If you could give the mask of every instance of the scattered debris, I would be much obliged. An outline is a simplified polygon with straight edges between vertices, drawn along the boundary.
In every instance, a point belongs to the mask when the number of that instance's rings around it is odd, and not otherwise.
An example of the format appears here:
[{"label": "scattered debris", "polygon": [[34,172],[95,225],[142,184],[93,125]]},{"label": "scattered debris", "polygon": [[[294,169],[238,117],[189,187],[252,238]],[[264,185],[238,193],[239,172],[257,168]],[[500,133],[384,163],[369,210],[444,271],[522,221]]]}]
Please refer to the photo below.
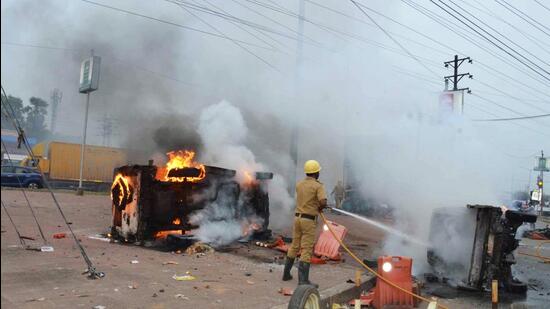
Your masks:
[{"label": "scattered debris", "polygon": [[550,240],[550,227],[544,227],[546,228],[542,228],[524,232],[523,237],[524,237],[536,240]]},{"label": "scattered debris", "polygon": [[43,301],[47,298],[43,297],[40,297],[40,298],[33,299],[26,301],[28,302]]},{"label": "scattered debris", "polygon": [[252,276],[252,273],[248,272],[244,274],[246,275],[244,276]]},{"label": "scattered debris", "polygon": [[57,234],[53,234],[53,238],[56,239],[61,239],[66,237],[66,233],[55,233]]},{"label": "scattered debris", "polygon": [[106,306],[101,305],[97,305],[92,308],[94,309],[106,309]]},{"label": "scattered debris", "polygon": [[51,246],[42,246],[40,249],[41,252],[54,252],[54,248]]},{"label": "scattered debris", "polygon": [[204,243],[200,242],[197,242],[192,245],[188,247],[185,251],[186,254],[189,255],[200,253],[210,253],[215,251],[212,247]]},{"label": "scattered debris", "polygon": [[291,296],[293,293],[293,289],[285,287],[278,289],[278,293],[283,294],[285,296]]},{"label": "scattered debris", "polygon": [[249,280],[247,280],[246,283],[252,285],[256,284],[252,281],[250,280]]},{"label": "scattered debris", "polygon": [[89,239],[99,240],[101,241],[110,242],[112,238],[106,237],[105,236],[101,234],[97,234],[93,236],[88,236]]},{"label": "scattered debris", "polygon": [[133,260],[129,263],[133,264],[137,264],[140,262],[137,260]]},{"label": "scattered debris", "polygon": [[137,289],[137,284],[132,284],[134,285],[129,285],[128,288],[131,289]]},{"label": "scattered debris", "polygon": [[177,299],[189,300],[189,297],[187,297],[182,294],[176,294],[175,297]]},{"label": "scattered debris", "polygon": [[162,265],[177,265],[180,263],[173,261],[166,261],[168,262],[163,262]]},{"label": "scattered debris", "polygon": [[189,274],[179,276],[179,275],[174,274],[172,278],[177,281],[189,281],[194,280],[197,278]]},{"label": "scattered debris", "polygon": [[22,239],[34,241],[36,239],[31,237],[25,236],[23,236],[23,235],[19,237]]}]

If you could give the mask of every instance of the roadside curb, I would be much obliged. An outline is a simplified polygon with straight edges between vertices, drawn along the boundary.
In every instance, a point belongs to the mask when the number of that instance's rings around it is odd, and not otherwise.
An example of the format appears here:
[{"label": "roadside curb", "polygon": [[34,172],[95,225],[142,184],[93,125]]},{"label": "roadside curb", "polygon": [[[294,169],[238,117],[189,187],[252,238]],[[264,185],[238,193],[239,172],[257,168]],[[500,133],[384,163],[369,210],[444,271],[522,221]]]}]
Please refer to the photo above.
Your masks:
[{"label": "roadside curb", "polygon": [[[332,304],[339,304],[346,303],[351,300],[359,297],[363,291],[367,291],[373,288],[376,281],[376,277],[371,275],[361,275],[361,284],[357,287],[352,283],[342,283],[324,290],[320,291],[321,301],[321,308],[331,308]],[[271,308],[272,309],[286,309],[289,305],[285,303],[285,304],[278,305]]]}]

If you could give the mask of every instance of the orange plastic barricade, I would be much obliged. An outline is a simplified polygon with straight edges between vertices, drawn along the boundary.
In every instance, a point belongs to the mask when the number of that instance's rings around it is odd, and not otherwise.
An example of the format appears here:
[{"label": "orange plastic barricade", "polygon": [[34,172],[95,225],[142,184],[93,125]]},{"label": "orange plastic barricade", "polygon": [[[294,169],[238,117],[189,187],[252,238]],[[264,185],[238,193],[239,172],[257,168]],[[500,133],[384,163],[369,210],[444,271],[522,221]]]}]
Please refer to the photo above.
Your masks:
[{"label": "orange plastic barricade", "polygon": [[[402,288],[408,291],[412,292],[412,277],[411,273],[412,269],[412,258],[399,256],[380,256],[378,259],[378,271],[380,275]],[[382,308],[386,305],[408,306],[413,307],[413,299],[412,295],[407,294],[387,284],[378,277],[375,288],[374,307],[377,308]]]},{"label": "orange plastic barricade", "polygon": [[[326,257],[332,260],[340,260],[340,254],[339,250],[340,246],[339,242],[335,239],[329,230],[323,226],[322,231],[315,245],[314,250],[314,254],[322,257]],[[331,227],[337,237],[342,241],[347,233],[347,228],[342,225],[335,223],[331,221],[327,221],[327,224],[331,224]]]}]

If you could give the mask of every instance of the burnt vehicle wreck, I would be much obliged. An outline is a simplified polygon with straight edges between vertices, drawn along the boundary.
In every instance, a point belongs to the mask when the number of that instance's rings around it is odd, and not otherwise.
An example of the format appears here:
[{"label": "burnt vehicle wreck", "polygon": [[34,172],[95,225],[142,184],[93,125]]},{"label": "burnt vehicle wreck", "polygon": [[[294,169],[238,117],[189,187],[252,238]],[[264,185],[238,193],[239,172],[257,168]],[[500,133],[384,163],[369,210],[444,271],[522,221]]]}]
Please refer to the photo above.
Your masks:
[{"label": "burnt vehicle wreck", "polygon": [[527,285],[513,277],[512,267],[516,262],[513,252],[519,246],[519,241],[516,237],[517,230],[523,223],[534,223],[537,219],[536,215],[484,205],[467,205],[467,208],[443,208],[435,210],[431,218],[430,233],[431,248],[427,252],[428,260],[433,272],[429,276],[434,276],[444,282],[461,289],[480,291],[490,291],[492,280],[498,280],[500,288],[509,293],[526,293]]},{"label": "burnt vehicle wreck", "polygon": [[[121,241],[139,244],[169,236],[192,236],[192,231],[199,227],[191,222],[192,216],[213,204],[226,210],[224,217],[216,218],[215,214],[210,220],[227,220],[227,213],[235,220],[243,223],[243,236],[252,236],[256,238],[269,238],[272,232],[268,229],[269,221],[269,199],[267,191],[267,181],[273,177],[273,173],[261,172],[247,174],[248,178],[245,183],[236,181],[236,170],[198,164],[191,162],[194,153],[181,152],[173,155],[165,168],[152,165],[135,165],[118,167],[114,171],[114,181],[111,189],[112,207],[112,222],[111,233],[113,238]],[[170,163],[177,160],[181,161],[175,165]]]}]

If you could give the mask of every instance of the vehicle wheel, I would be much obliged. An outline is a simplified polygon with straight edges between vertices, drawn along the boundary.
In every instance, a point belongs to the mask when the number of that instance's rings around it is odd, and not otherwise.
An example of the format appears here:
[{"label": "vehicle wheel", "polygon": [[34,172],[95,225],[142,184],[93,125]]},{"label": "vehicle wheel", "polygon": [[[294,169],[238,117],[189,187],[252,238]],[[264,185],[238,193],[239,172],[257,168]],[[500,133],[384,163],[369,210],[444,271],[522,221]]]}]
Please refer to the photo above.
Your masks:
[{"label": "vehicle wheel", "polygon": [[35,190],[40,188],[40,185],[38,183],[34,182],[30,182],[27,186],[27,188],[32,189],[30,190]]},{"label": "vehicle wheel", "polygon": [[320,297],[319,293],[315,287],[311,285],[299,285],[294,291],[289,303],[288,309],[320,309]]}]

